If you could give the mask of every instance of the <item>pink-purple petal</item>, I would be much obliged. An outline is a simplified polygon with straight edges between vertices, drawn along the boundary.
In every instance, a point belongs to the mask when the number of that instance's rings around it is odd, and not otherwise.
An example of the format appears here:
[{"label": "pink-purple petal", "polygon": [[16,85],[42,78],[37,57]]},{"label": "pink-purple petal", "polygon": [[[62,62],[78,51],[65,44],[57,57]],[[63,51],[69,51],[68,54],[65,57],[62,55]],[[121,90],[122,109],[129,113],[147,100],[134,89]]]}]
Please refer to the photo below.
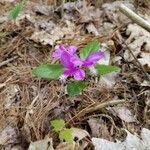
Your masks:
[{"label": "pink-purple petal", "polygon": [[76,55],[77,56],[73,56],[71,59],[71,61],[74,65],[75,66],[80,66],[80,68],[83,64],[83,61]]},{"label": "pink-purple petal", "polygon": [[77,69],[74,73],[73,75],[75,80],[84,80],[85,76],[85,71],[82,69]]},{"label": "pink-purple petal", "polygon": [[76,68],[68,68],[64,70],[64,74],[67,75],[71,75],[75,72]]},{"label": "pink-purple petal", "polygon": [[66,49],[63,44],[59,44],[61,45],[57,45],[55,46],[55,50],[52,55],[55,59],[56,58],[60,59],[61,56],[64,51],[66,51]]},{"label": "pink-purple petal", "polygon": [[57,49],[57,51],[56,49],[54,53],[53,51],[52,57],[60,59],[59,58],[61,57],[62,51],[59,49]]},{"label": "pink-purple petal", "polygon": [[67,68],[73,68],[74,66],[74,65],[71,61],[71,57],[72,57],[68,52],[64,51],[61,56],[60,61],[63,66]]},{"label": "pink-purple petal", "polygon": [[73,55],[73,53],[74,55],[77,50],[79,48],[76,46],[72,46],[74,45],[70,46],[67,48],[67,49],[69,53]]},{"label": "pink-purple petal", "polygon": [[67,51],[67,50],[64,45],[65,44],[61,44],[59,45],[59,49],[61,49],[63,51]]},{"label": "pink-purple petal", "polygon": [[84,62],[84,66],[88,67],[95,64],[96,62],[97,64],[97,60],[98,61],[102,58],[104,57],[104,52],[98,51],[99,52],[95,52],[91,54],[86,58]]}]

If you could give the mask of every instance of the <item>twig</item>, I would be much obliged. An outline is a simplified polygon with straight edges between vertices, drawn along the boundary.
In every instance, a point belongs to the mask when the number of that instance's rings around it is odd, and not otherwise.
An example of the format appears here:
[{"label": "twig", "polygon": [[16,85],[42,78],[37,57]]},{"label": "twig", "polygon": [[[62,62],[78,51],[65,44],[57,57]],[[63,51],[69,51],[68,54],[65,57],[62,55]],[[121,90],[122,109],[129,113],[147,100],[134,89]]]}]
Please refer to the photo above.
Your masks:
[{"label": "twig", "polygon": [[125,103],[125,100],[115,100],[111,101],[100,103],[97,104],[97,103],[92,106],[86,108],[82,110],[76,115],[67,122],[68,125],[71,121],[78,119],[76,118],[81,118],[82,117],[86,114],[96,112],[94,111],[99,111],[104,108],[110,106],[120,104]]},{"label": "twig", "polygon": [[145,29],[150,32],[150,23],[149,23],[145,20],[135,13],[130,9],[124,5],[122,3],[119,8],[122,13],[124,14],[133,21]]},{"label": "twig", "polygon": [[18,59],[18,56],[14,56],[14,57],[8,59],[0,63],[0,67],[1,67],[8,64],[10,62],[16,59],[17,57]]}]

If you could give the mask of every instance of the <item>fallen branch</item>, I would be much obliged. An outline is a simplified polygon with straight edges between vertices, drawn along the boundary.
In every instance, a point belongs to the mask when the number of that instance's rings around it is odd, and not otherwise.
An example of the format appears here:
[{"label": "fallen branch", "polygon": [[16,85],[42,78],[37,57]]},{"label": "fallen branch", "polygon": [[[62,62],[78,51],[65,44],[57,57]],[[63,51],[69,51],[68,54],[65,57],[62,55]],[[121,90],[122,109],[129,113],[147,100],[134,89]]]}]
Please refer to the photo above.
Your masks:
[{"label": "fallen branch", "polygon": [[90,107],[87,107],[81,111],[67,122],[68,125],[70,122],[82,117],[86,115],[87,114],[102,110],[104,108],[109,106],[121,104],[127,102],[124,100],[112,100],[114,101],[109,101],[101,103],[93,103],[95,104],[91,106],[90,104]]},{"label": "fallen branch", "polygon": [[145,20],[141,17],[135,13],[130,9],[124,5],[122,3],[119,8],[121,12],[127,16],[129,18],[137,24],[144,28],[145,29],[149,32],[150,32],[150,23],[149,22]]}]

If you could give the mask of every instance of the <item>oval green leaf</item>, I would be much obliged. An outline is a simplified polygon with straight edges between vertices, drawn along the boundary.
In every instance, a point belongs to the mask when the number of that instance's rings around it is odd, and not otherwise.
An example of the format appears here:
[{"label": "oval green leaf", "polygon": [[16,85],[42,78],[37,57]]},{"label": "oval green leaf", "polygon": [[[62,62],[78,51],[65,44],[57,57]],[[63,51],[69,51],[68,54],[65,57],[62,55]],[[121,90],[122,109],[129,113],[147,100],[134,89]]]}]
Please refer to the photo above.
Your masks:
[{"label": "oval green leaf", "polygon": [[120,68],[116,66],[109,65],[98,64],[94,66],[96,67],[95,68],[97,71],[98,76],[99,75],[103,75],[113,72],[119,72]]},{"label": "oval green leaf", "polygon": [[51,80],[49,79],[55,79],[59,78],[59,77],[63,72],[63,66],[59,64],[43,64],[39,66],[32,70],[32,72],[35,76],[47,79]]},{"label": "oval green leaf", "polygon": [[84,88],[85,90],[86,85],[87,86],[85,82],[81,81],[75,81],[67,85],[67,91],[68,95],[72,97],[77,95],[81,93]]},{"label": "oval green leaf", "polygon": [[100,48],[100,43],[96,40],[93,41],[87,44],[84,48],[80,49],[79,54],[81,59],[84,59],[88,57],[90,53],[98,51]]}]

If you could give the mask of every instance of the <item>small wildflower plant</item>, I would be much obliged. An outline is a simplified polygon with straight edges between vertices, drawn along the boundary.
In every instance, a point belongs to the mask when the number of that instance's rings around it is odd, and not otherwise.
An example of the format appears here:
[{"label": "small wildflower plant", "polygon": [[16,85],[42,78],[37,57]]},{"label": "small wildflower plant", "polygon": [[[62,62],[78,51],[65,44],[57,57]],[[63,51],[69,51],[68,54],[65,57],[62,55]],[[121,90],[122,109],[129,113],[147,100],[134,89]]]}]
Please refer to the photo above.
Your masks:
[{"label": "small wildflower plant", "polygon": [[53,130],[57,133],[59,134],[59,139],[63,141],[64,140],[69,143],[72,143],[73,141],[73,135],[72,134],[73,132],[71,127],[70,129],[65,127],[65,121],[62,119],[57,119],[55,120],[54,120],[50,122],[52,127],[53,127]]},{"label": "small wildflower plant", "polygon": [[88,80],[88,76],[90,75],[95,76],[105,75],[105,74],[118,71],[119,69],[118,67],[109,65],[99,64],[100,60],[105,57],[105,52],[103,47],[101,47],[99,42],[95,40],[86,45],[84,48],[78,49],[78,47],[74,45],[73,45],[66,47],[62,44],[58,45],[55,47],[55,51],[53,53],[53,58],[58,59],[60,63],[56,64],[43,64],[34,69],[33,70],[33,74],[39,77],[47,79],[58,79],[63,82],[66,82],[68,78],[69,80],[70,78],[69,83],[67,86],[67,92],[69,96],[75,96],[81,93],[87,86],[86,81]]}]

